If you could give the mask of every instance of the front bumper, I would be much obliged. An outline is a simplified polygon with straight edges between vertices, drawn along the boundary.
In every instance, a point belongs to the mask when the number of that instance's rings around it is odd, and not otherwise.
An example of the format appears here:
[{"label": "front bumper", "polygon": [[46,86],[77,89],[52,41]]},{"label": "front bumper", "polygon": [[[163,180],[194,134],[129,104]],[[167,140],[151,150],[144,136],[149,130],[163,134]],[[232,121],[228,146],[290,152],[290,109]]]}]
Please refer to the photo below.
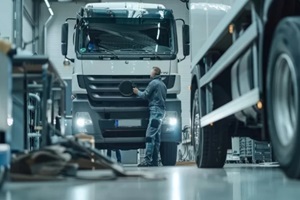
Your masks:
[{"label": "front bumper", "polygon": [[[98,148],[112,148],[117,147],[123,149],[135,149],[144,147],[145,143],[145,136],[148,123],[149,114],[148,107],[139,103],[136,104],[140,106],[131,107],[123,106],[121,101],[118,105],[120,106],[110,107],[95,107],[90,104],[88,98],[75,98],[73,101],[73,126],[72,130],[73,134],[82,133],[93,135]],[[174,142],[181,143],[181,102],[177,99],[168,99],[166,103],[167,111],[175,111],[177,114],[177,123],[172,125],[164,123],[162,126],[161,141],[166,142]],[[76,113],[81,113],[85,112],[89,114],[92,123],[83,127],[78,127],[76,124],[77,117]],[[118,127],[116,124],[116,120],[132,120],[130,119],[140,120],[140,126],[130,127]]]}]

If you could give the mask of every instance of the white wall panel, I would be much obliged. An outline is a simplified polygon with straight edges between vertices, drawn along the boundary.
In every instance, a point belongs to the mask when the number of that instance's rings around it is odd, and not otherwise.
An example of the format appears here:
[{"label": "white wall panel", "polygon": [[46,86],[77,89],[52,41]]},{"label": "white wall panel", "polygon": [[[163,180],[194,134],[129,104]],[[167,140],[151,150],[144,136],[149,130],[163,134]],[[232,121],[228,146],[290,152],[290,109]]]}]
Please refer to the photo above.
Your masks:
[{"label": "white wall panel", "polygon": [[[51,7],[54,13],[52,20],[48,26],[47,37],[46,41],[47,43],[47,53],[54,65],[58,70],[58,71],[64,79],[71,79],[72,71],[72,66],[64,66],[63,64],[64,58],[61,54],[61,26],[69,16],[74,18],[81,7],[84,6],[84,3],[74,3],[76,2],[68,3],[64,3],[54,2],[56,3],[51,3]],[[72,34],[74,23],[73,21],[69,21],[69,40],[68,57],[73,58],[75,57],[75,55],[72,43],[73,43]],[[49,17],[50,15],[45,5],[42,2],[41,9],[40,26],[42,27]]]},{"label": "white wall panel", "polygon": [[12,24],[13,16],[13,1],[11,0],[0,0],[0,38],[3,37],[9,37],[10,41],[12,41],[12,37],[13,23]]},{"label": "white wall panel", "polygon": [[[11,42],[12,40],[13,42],[13,1],[11,0],[1,0],[0,3],[0,38],[3,37],[9,37]],[[23,32],[22,30],[23,35],[23,39],[24,41],[28,41],[32,40],[32,30],[31,26],[27,20],[23,16]],[[32,0],[24,0],[23,4],[27,9],[32,16]],[[29,45],[28,46],[27,50],[31,51],[33,46]]]},{"label": "white wall panel", "polygon": [[[31,25],[26,19],[26,18],[23,17],[23,29],[22,34],[23,32],[22,39],[23,37],[23,42],[28,42],[32,40],[32,36],[33,32]],[[28,44],[26,47],[26,51],[28,51],[32,52],[32,44]]]}]

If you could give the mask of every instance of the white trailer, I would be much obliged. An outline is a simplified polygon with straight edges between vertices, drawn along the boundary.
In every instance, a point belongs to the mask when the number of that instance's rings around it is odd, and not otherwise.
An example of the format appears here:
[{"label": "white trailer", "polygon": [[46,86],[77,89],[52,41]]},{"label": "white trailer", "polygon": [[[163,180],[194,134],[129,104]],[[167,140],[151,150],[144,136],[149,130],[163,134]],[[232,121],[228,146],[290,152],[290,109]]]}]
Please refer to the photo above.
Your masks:
[{"label": "white trailer", "polygon": [[[196,160],[198,167],[223,167],[231,136],[246,136],[258,140],[271,140],[275,155],[282,168],[289,177],[300,178],[300,128],[299,124],[300,118],[300,104],[299,100],[300,90],[300,44],[300,0],[237,0],[230,9],[220,4],[203,4],[196,0],[191,0],[189,4],[190,12],[190,19],[192,26],[190,33],[192,54],[191,111],[192,131],[194,148],[197,155]],[[213,30],[209,32],[207,39],[204,35],[209,21],[204,21],[215,17],[221,13],[223,15]],[[193,40],[203,36],[203,42]]]}]

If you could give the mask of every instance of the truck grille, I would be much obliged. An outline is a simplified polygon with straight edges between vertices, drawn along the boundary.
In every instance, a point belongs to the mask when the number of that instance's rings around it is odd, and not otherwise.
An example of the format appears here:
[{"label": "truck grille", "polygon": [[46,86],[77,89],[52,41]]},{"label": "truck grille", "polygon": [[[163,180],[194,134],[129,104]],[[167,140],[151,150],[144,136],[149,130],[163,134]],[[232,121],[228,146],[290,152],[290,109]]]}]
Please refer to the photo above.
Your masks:
[{"label": "truck grille", "polygon": [[[149,76],[121,76],[123,75],[117,76],[95,75],[78,75],[78,81],[80,88],[86,89],[88,94],[89,99],[94,102],[117,101],[121,101],[125,103],[127,101],[139,101],[135,96],[127,97],[122,96],[119,90],[119,86],[121,82],[127,80],[132,81],[141,91],[145,90],[148,84],[151,80]],[[163,76],[162,78],[164,83],[166,84],[167,88],[173,88],[175,81],[175,76]]]}]

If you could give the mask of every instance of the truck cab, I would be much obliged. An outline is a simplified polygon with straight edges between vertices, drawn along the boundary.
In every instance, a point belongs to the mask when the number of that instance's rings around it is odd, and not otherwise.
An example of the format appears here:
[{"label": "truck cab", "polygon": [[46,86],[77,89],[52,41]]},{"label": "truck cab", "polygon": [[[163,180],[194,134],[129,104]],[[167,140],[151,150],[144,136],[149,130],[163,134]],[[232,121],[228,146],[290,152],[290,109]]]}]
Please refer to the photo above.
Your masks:
[{"label": "truck cab", "polygon": [[[159,4],[131,3],[122,3],[91,3],[80,9],[75,18],[67,19],[76,21],[73,38],[76,56],[74,60],[74,69],[72,77],[72,86],[73,102],[72,106],[73,124],[73,134],[84,133],[94,136],[97,148],[113,148],[126,150],[144,148],[145,144],[145,135],[148,124],[149,113],[148,102],[135,96],[132,91],[133,86],[143,91],[151,80],[149,74],[154,65],[160,67],[162,71],[162,79],[168,89],[166,105],[166,117],[163,123],[161,137],[161,158],[164,165],[174,165],[176,161],[177,144],[181,142],[181,103],[177,96],[180,92],[181,86],[177,63],[178,63],[177,54],[178,50],[176,24],[172,11]],[[62,27],[62,54],[67,57],[68,21]]]}]

